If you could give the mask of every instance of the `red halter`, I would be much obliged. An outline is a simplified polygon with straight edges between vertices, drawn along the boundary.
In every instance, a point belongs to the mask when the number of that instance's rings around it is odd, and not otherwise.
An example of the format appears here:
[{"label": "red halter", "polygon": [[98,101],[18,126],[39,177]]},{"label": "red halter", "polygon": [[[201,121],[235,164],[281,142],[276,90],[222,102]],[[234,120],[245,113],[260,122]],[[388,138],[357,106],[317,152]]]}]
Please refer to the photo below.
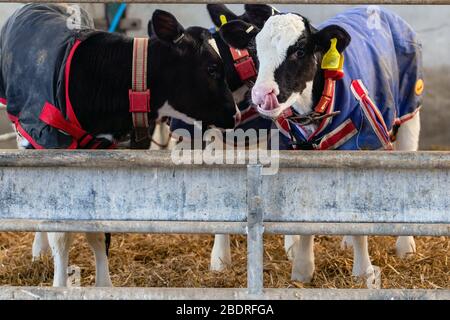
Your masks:
[{"label": "red halter", "polygon": [[246,83],[251,82],[256,78],[257,74],[256,68],[253,60],[249,53],[247,49],[236,49],[230,46],[230,51],[232,56],[236,72],[238,73],[238,75],[242,82]]}]

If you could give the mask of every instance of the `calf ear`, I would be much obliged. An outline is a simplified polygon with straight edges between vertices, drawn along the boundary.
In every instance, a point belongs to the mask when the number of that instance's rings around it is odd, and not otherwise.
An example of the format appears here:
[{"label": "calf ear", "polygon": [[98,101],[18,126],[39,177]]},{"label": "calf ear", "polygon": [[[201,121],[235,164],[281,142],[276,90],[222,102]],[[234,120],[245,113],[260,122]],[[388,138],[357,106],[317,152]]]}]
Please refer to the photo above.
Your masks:
[{"label": "calf ear", "polygon": [[330,25],[312,34],[315,42],[319,49],[323,51],[327,51],[330,47],[330,40],[334,38],[338,39],[336,47],[341,54],[349,44],[351,40],[351,36],[341,27],[337,25]]},{"label": "calf ear", "polygon": [[243,49],[247,48],[250,42],[257,34],[259,32],[259,28],[253,25],[240,20],[236,20],[228,23],[224,25],[220,28],[220,34],[226,43],[233,47],[237,49]]},{"label": "calf ear", "polygon": [[227,22],[238,19],[238,16],[228,9],[225,5],[221,4],[207,4],[207,10],[210,16],[212,21],[216,27],[220,27],[222,26],[222,22],[220,18],[221,15],[225,16],[225,18]]},{"label": "calf ear", "polygon": [[151,22],[151,26],[148,27],[150,33],[151,27],[154,33],[159,39],[169,43],[176,43],[182,38],[184,33],[184,29],[181,25],[171,13],[161,10],[155,10],[152,17]]},{"label": "calf ear", "polygon": [[274,15],[280,12],[273,7],[268,5],[262,4],[247,4],[243,7],[245,8],[245,12],[249,22],[250,22],[255,25],[259,28],[263,27],[265,22],[273,15]]},{"label": "calf ear", "polygon": [[153,29],[153,27],[152,20],[149,20],[148,25],[148,34],[149,38],[150,38],[155,35],[155,33]]}]

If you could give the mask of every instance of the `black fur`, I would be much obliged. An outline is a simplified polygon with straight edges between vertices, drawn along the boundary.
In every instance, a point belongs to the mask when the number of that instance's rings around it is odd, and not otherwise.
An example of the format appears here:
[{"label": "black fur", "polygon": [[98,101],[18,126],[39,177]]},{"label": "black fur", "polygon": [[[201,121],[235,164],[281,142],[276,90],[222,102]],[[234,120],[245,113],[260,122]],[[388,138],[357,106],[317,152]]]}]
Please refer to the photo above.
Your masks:
[{"label": "black fur", "polygon": [[260,29],[264,26],[265,22],[273,15],[279,13],[276,9],[271,6],[262,4],[247,4],[243,7],[245,8],[246,19],[243,19],[244,21],[249,22],[256,26]]},{"label": "black fur", "polygon": [[245,10],[244,14],[239,15],[235,14],[224,5],[222,4],[208,4],[207,7],[208,12],[215,26],[219,28],[223,26],[219,16],[224,15],[226,18],[227,22],[238,20],[244,21],[252,24],[256,26],[261,29],[268,18],[274,14],[279,13],[276,9],[271,6],[263,4],[247,4],[244,6]]},{"label": "black fur", "polygon": [[[254,40],[257,34],[260,30],[259,28],[251,24],[244,21],[239,20],[235,20],[228,23],[220,28],[220,33],[224,40],[230,45],[234,47],[239,49],[243,49],[254,45]],[[249,32],[246,31],[253,26],[253,29]]]},{"label": "black fur", "polygon": [[220,28],[222,25],[222,21],[221,21],[219,16],[224,15],[227,21],[227,22],[235,20],[241,20],[245,19],[245,14],[240,16],[237,15],[227,8],[226,5],[222,4],[207,4],[207,10],[209,14],[211,19],[215,26]]},{"label": "black fur", "polygon": [[[230,51],[229,46],[240,49],[247,49],[257,68],[258,66],[256,47],[254,42],[254,38],[264,23],[272,13],[272,7],[267,5],[259,4],[249,4],[245,5],[245,11],[242,15],[238,15],[229,10],[225,5],[219,4],[208,4],[207,9],[214,24],[219,28],[219,32],[215,33],[213,36],[218,46],[222,58],[224,62],[226,78],[232,92],[244,85],[240,79],[235,69]],[[224,15],[228,23],[222,26],[220,19],[220,15]],[[248,39],[240,44],[233,41],[234,40],[239,41],[242,37],[242,33]],[[251,26],[255,27],[250,34],[244,32]],[[266,14],[270,11],[270,15]]]},{"label": "black fur", "polygon": [[[148,69],[148,86],[151,92],[151,111],[149,115],[150,120],[156,119],[158,109],[167,101],[175,109],[195,119],[202,120],[204,125],[213,125],[224,128],[233,128],[234,122],[235,106],[232,95],[224,79],[223,62],[207,41],[211,36],[205,28],[194,27],[184,30],[170,14],[157,10],[152,17],[152,29],[156,35],[149,40]],[[131,87],[132,39],[121,35],[100,32],[81,43],[73,58],[70,75],[69,94],[74,110],[83,128],[93,134],[111,133],[118,137],[130,132],[132,124],[129,109],[128,91]],[[185,35],[177,45],[171,41],[180,35],[180,31]]]}]

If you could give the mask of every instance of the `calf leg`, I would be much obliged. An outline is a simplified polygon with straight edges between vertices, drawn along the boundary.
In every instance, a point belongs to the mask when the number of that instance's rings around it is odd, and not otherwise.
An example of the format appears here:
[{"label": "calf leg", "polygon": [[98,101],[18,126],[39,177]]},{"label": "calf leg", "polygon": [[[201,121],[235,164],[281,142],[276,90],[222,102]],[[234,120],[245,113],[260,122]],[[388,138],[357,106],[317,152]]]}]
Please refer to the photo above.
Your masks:
[{"label": "calf leg", "polygon": [[354,255],[353,269],[352,274],[355,276],[365,276],[371,266],[371,263],[368,251],[368,245],[367,236],[353,236],[352,243],[353,243]]},{"label": "calf leg", "polygon": [[301,236],[295,235],[285,235],[284,240],[284,245],[285,251],[289,260],[292,261],[293,259],[293,247],[295,243],[299,241],[300,237]]},{"label": "calf leg", "polygon": [[307,283],[311,281],[313,276],[315,267],[314,262],[314,235],[309,235],[307,236],[299,236],[298,241],[295,241],[293,245],[293,263],[292,270],[291,279]]},{"label": "calf leg", "polygon": [[[48,240],[47,233],[43,232],[36,232],[32,247],[32,261],[35,261],[39,259],[41,255],[45,254],[49,249],[49,244]],[[21,150],[22,150],[26,149],[29,144],[29,142],[18,134],[17,133],[15,125],[12,125],[13,130],[16,132],[16,138],[17,148]]]},{"label": "calf leg", "polygon": [[48,240],[48,237],[46,232],[36,232],[35,235],[32,247],[32,261],[35,261],[39,259],[41,255],[43,255],[47,253],[50,248]]},{"label": "calf leg", "polygon": [[[395,149],[401,151],[417,151],[418,149],[419,138],[420,130],[420,113],[418,112],[413,118],[401,125],[399,129],[397,134],[397,138],[395,144]],[[409,254],[416,252],[416,247],[414,239],[412,236],[402,236],[397,238],[396,245],[396,252],[397,256],[401,257],[405,257]]]},{"label": "calf leg", "polygon": [[111,287],[112,285],[109,272],[108,259],[106,254],[105,233],[86,233],[86,238],[93,252],[95,257],[96,267],[96,274],[95,283],[97,287]]},{"label": "calf leg", "polygon": [[415,241],[413,236],[400,236],[397,238],[396,245],[396,252],[397,256],[401,258],[405,258],[408,254],[411,254],[416,252],[416,246]]},{"label": "calf leg", "polygon": [[216,234],[215,236],[214,243],[211,255],[210,269],[213,271],[223,271],[227,266],[231,265],[231,257],[230,242],[230,238],[228,234]]},{"label": "calf leg", "polygon": [[48,233],[48,238],[51,250],[53,255],[54,265],[54,272],[53,287],[63,287],[67,286],[67,270],[69,259],[69,251],[73,236],[71,233],[59,233]]},{"label": "calf leg", "polygon": [[345,250],[346,249],[351,249],[353,246],[353,240],[352,236],[343,236],[341,243],[341,249]]}]

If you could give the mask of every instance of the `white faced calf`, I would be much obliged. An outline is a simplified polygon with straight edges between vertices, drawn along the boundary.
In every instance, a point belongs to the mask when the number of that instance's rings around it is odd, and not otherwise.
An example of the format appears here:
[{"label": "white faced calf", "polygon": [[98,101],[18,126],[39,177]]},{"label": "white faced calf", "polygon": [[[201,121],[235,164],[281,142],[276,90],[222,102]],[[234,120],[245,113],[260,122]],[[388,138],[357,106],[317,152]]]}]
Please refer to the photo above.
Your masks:
[{"label": "white faced calf", "polygon": [[[252,100],[262,115],[272,118],[281,132],[281,138],[290,149],[331,150],[389,150],[393,149],[409,151],[417,150],[420,127],[419,111],[421,103],[423,85],[420,46],[413,31],[401,18],[386,10],[380,8],[377,18],[379,23],[374,27],[367,23],[371,12],[365,8],[361,7],[345,12],[325,22],[316,29],[306,18],[294,13],[279,14],[269,18],[260,32],[248,32],[248,25],[235,23],[226,40],[233,46],[247,46],[255,40],[259,63],[258,78],[252,90]],[[310,282],[314,271],[313,236],[300,236],[294,246],[293,279]],[[371,269],[366,236],[353,236],[352,241],[344,240],[346,245],[353,245],[354,251],[353,275],[361,276]],[[414,239],[410,237],[398,237],[397,252],[400,257],[415,250]],[[305,119],[308,114],[312,119],[308,124],[297,119]]]}]

